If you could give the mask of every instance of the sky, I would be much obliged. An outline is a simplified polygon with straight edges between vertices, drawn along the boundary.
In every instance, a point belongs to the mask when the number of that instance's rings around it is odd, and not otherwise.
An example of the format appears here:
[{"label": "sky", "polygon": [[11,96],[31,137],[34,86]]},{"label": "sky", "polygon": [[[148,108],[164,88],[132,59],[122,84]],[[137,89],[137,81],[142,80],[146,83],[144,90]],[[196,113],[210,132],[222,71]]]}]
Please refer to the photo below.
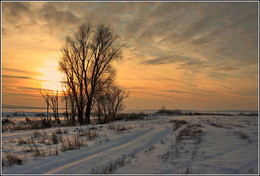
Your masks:
[{"label": "sky", "polygon": [[45,107],[44,101],[38,90],[39,87],[43,88],[60,89],[59,82],[62,78],[62,74],[58,70],[58,62],[61,54],[60,49],[65,41],[65,37],[74,33],[79,25],[85,22],[93,24],[98,24],[102,23],[110,26],[112,30],[120,36],[120,40],[124,44],[123,53],[123,61],[113,63],[117,71],[116,83],[131,93],[125,101],[126,109],[136,109],[140,110],[159,109],[164,105],[167,109],[205,110],[258,110],[258,4],[254,2],[2,2],[2,101],[3,107],[11,105],[18,106],[30,106]]}]

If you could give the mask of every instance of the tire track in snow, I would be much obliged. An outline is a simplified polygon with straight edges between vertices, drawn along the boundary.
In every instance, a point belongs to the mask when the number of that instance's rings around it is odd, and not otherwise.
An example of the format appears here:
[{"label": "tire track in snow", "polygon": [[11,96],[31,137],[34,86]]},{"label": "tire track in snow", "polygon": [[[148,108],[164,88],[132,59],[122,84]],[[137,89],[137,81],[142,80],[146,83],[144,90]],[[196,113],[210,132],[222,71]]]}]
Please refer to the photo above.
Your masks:
[{"label": "tire track in snow", "polygon": [[[112,159],[120,157],[119,152],[126,154],[137,153],[158,142],[166,135],[170,132],[170,128],[166,126],[163,127],[159,126],[152,127],[141,131],[137,131],[132,134],[121,137],[111,141],[93,145],[87,147],[83,147],[79,150],[68,151],[61,154],[50,159],[50,157],[42,158],[35,160],[27,162],[23,165],[18,165],[11,169],[7,168],[3,169],[3,173],[8,174],[14,174],[18,173],[21,174],[25,174],[29,173],[32,174],[53,173],[60,172],[74,168],[83,163],[83,166],[91,169],[93,164],[93,160],[101,157],[104,162],[103,158],[109,158],[110,154],[116,155]],[[78,170],[69,172],[66,172],[73,174]],[[91,171],[84,171],[86,173]],[[106,162],[110,161],[111,160],[106,160]]]},{"label": "tire track in snow", "polygon": [[[96,153],[90,156],[84,157],[84,158],[67,164],[53,169],[49,171],[44,173],[45,174],[66,173],[75,173],[75,171],[80,171],[76,168],[83,164],[86,165],[93,163],[94,158],[95,159],[102,158],[102,160],[107,159],[107,161],[111,161],[111,158],[116,158],[120,157],[120,154],[126,154],[126,156],[130,156],[133,154],[139,153],[140,152],[149,146],[154,144],[160,141],[160,139],[170,132],[169,128],[156,128],[150,131],[149,131],[143,135],[139,136],[135,139],[126,143],[117,146],[101,152]],[[114,157],[110,156],[112,155],[117,155]],[[87,162],[91,162],[92,163],[87,163]]]}]

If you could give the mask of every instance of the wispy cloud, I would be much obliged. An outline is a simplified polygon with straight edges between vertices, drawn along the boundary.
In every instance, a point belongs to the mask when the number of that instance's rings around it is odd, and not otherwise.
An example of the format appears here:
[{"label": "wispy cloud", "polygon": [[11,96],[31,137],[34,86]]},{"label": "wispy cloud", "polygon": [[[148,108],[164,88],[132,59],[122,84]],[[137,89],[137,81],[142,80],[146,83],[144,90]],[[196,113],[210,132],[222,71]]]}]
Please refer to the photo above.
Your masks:
[{"label": "wispy cloud", "polygon": [[33,79],[31,77],[21,76],[7,75],[2,75],[3,78],[9,78],[22,79]]},{"label": "wispy cloud", "polygon": [[164,55],[166,56],[161,56],[154,59],[146,60],[141,62],[141,64],[148,65],[155,65],[170,64],[177,63],[181,62],[194,61],[195,59],[189,57],[176,55]]},{"label": "wispy cloud", "polygon": [[37,75],[41,74],[41,73],[30,71],[19,69],[6,67],[2,67],[2,70],[5,72],[6,71],[20,73],[33,74],[37,74]]},{"label": "wispy cloud", "polygon": [[165,90],[162,92],[170,92],[177,93],[190,94],[194,94],[191,92],[189,92],[177,90]]},{"label": "wispy cloud", "polygon": [[[22,64],[33,63],[42,64],[46,58],[57,58],[60,47],[65,36],[74,32],[79,24],[83,22],[89,22],[94,24],[101,23],[109,24],[113,30],[121,36],[121,41],[129,46],[122,51],[126,62],[118,66],[119,84],[139,94],[157,97],[165,97],[174,95],[182,97],[194,96],[198,99],[205,94],[212,96],[211,102],[217,101],[214,95],[220,97],[227,102],[234,96],[243,103],[244,98],[238,94],[234,95],[225,88],[225,85],[229,88],[240,85],[242,81],[245,86],[237,88],[236,92],[244,93],[255,96],[255,91],[246,90],[257,90],[258,70],[258,3],[250,2],[191,2],[187,3],[179,2],[114,2],[110,3],[104,2],[33,2],[3,2],[3,35],[5,50],[4,60],[8,61],[3,70],[3,79],[10,85],[23,80],[31,81],[38,73],[27,67],[17,67],[17,62]],[[23,87],[11,87],[16,90],[22,91],[26,89],[33,91],[28,85]],[[250,101],[255,102],[256,97],[251,96]],[[200,86],[204,86],[203,90],[195,88]],[[220,90],[226,90],[225,94]]]}]

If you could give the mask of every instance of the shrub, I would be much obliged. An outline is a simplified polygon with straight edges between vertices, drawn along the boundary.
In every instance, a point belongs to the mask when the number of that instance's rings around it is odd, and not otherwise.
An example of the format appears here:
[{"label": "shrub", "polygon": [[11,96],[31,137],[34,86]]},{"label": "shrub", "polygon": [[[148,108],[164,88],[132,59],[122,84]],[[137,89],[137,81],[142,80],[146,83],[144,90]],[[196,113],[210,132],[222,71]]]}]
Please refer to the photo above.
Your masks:
[{"label": "shrub", "polygon": [[34,131],[33,134],[34,139],[35,138],[43,136],[42,135],[39,131]]},{"label": "shrub", "polygon": [[81,146],[83,146],[83,141],[84,140],[80,139],[79,135],[75,135],[72,139],[68,138],[70,139],[65,140],[62,142],[61,151],[65,151],[69,150],[80,149]]},{"label": "shrub", "polygon": [[27,144],[29,143],[23,138],[18,138],[18,145]]},{"label": "shrub", "polygon": [[2,165],[5,166],[10,166],[15,164],[18,165],[22,165],[24,162],[25,160],[26,159],[19,156],[16,154],[6,153],[6,155],[2,160]]},{"label": "shrub", "polygon": [[99,138],[99,133],[95,130],[89,131],[91,130],[87,131],[82,131],[78,132],[78,135],[81,136],[86,136],[89,140],[93,140],[97,138],[98,136]]},{"label": "shrub", "polygon": [[53,144],[58,144],[59,142],[59,141],[58,137],[56,133],[52,133],[51,138],[52,145]]},{"label": "shrub", "polygon": [[56,130],[56,134],[66,134],[59,128]]},{"label": "shrub", "polygon": [[2,123],[3,127],[5,125],[14,125],[15,123],[10,119],[2,119]]}]

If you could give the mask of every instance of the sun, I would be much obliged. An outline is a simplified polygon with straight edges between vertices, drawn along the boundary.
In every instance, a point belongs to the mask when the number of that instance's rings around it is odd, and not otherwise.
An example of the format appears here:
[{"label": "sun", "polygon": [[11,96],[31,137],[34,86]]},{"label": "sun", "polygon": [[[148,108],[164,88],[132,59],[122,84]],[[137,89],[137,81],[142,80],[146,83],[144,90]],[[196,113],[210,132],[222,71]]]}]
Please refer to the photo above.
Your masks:
[{"label": "sun", "polygon": [[46,63],[46,65],[38,69],[38,71],[43,75],[37,78],[39,80],[40,88],[47,89],[62,91],[62,87],[61,83],[62,77],[62,73],[58,71],[58,64],[56,62],[52,61],[48,61],[48,63]]}]

